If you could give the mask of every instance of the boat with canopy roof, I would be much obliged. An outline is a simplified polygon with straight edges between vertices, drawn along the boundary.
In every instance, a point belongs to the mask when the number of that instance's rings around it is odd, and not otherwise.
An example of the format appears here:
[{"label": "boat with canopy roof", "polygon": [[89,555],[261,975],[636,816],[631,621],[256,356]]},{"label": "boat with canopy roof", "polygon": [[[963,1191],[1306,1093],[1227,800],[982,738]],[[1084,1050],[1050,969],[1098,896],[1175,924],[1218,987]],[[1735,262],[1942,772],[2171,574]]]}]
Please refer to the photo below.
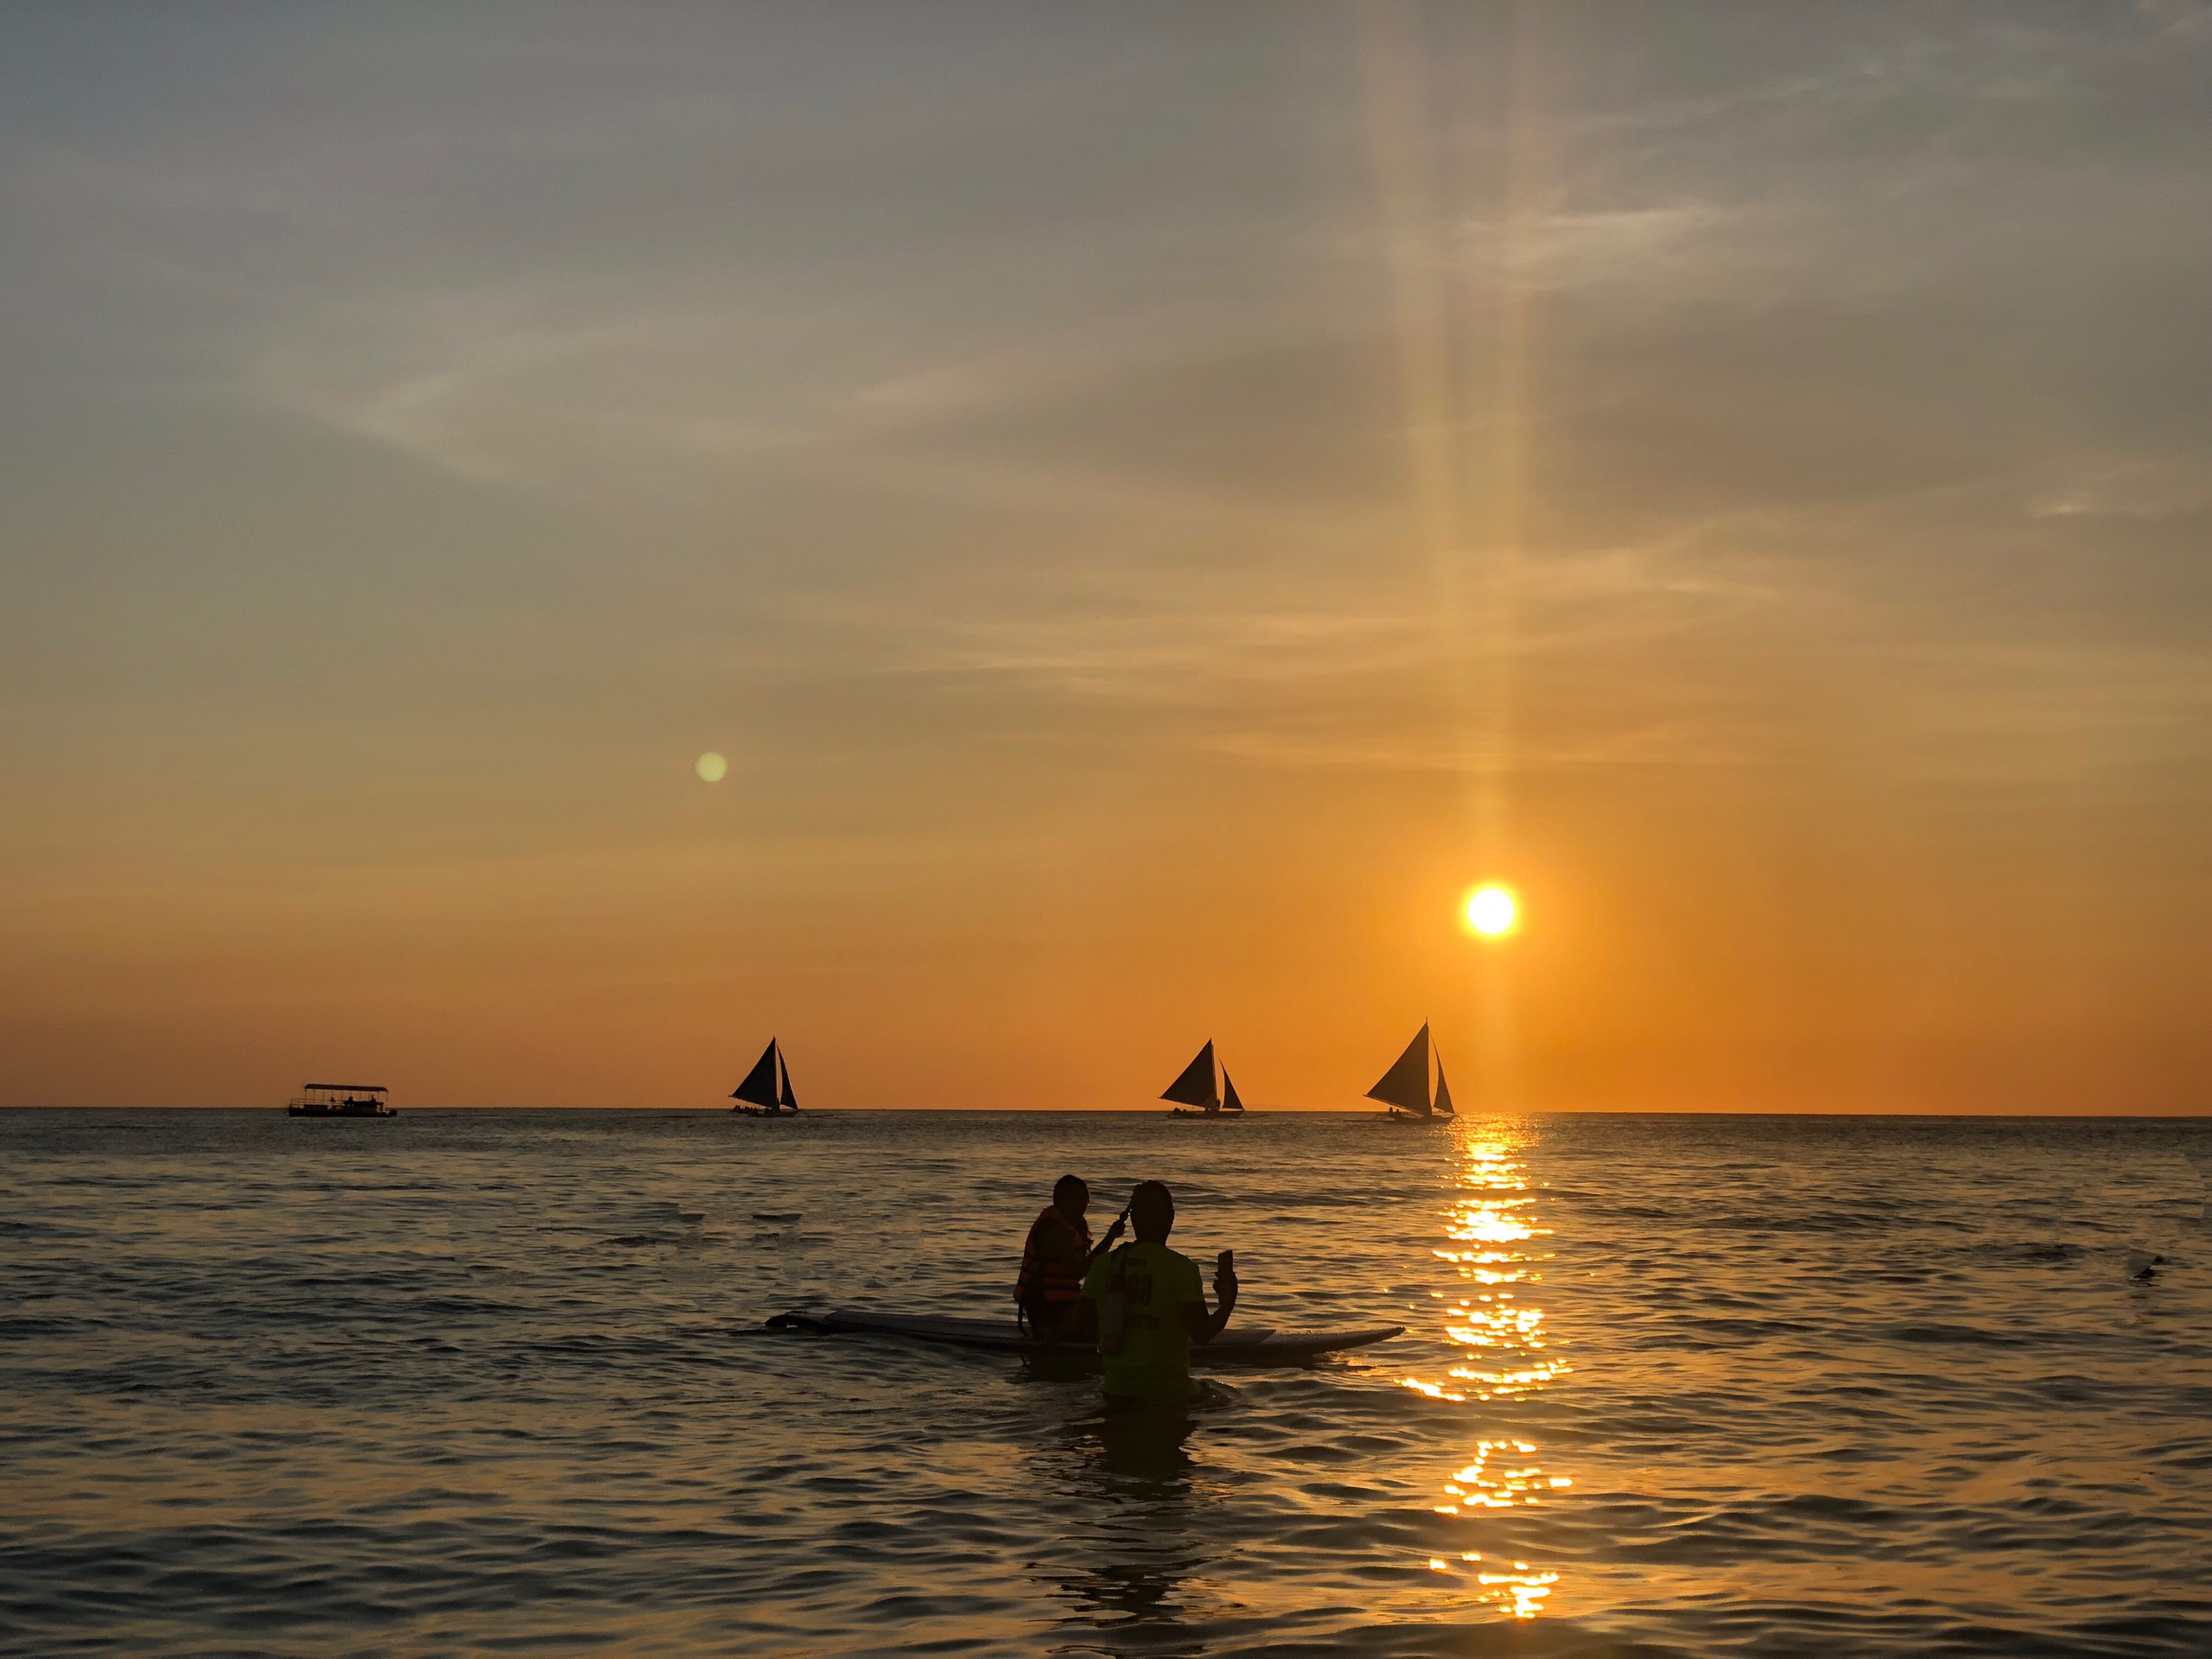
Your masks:
[{"label": "boat with canopy roof", "polygon": [[285,1109],[288,1116],[304,1117],[388,1118],[397,1116],[397,1111],[383,1098],[390,1090],[384,1085],[327,1084],[303,1084],[301,1095],[288,1103]]}]

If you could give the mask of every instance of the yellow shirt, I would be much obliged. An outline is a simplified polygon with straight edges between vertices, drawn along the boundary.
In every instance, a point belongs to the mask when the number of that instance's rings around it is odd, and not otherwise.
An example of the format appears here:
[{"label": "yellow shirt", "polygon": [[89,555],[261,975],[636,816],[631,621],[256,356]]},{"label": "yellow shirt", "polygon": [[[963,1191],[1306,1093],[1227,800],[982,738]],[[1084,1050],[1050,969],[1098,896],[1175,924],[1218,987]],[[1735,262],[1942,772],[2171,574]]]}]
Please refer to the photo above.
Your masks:
[{"label": "yellow shirt", "polygon": [[[1180,1310],[1185,1304],[1204,1305],[1198,1265],[1161,1243],[1138,1243],[1124,1245],[1101,1258],[1090,1268],[1082,1294],[1100,1305],[1100,1350],[1104,1363],[1104,1389],[1109,1395],[1147,1403],[1180,1404],[1196,1397],[1189,1370],[1190,1340]],[[1117,1301],[1120,1318],[1118,1340],[1114,1328]]]}]

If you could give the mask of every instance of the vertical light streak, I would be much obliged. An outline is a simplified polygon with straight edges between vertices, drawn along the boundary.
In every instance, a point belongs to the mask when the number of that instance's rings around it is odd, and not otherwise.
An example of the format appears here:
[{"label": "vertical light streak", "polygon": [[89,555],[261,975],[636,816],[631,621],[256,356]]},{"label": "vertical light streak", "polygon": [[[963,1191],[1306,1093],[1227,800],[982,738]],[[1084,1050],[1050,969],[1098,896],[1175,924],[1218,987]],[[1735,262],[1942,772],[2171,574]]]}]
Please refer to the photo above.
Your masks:
[{"label": "vertical light streak", "polygon": [[[1515,753],[1519,571],[1527,531],[1537,339],[1533,257],[1552,187],[1536,8],[1525,1],[1512,14],[1499,172],[1456,190],[1449,219],[1440,207],[1437,167],[1478,149],[1465,130],[1485,117],[1490,100],[1432,96],[1428,41],[1417,3],[1373,3],[1361,10],[1360,53],[1367,132],[1395,314],[1399,378],[1414,490],[1414,520],[1434,608],[1440,696],[1452,730],[1451,756],[1466,778],[1465,828],[1473,866],[1486,873],[1512,868],[1509,810]],[[1510,1101],[1514,1086],[1515,1031],[1507,957],[1491,952],[1473,965],[1467,987],[1477,1038],[1476,1097],[1494,1103]],[[1486,263],[1468,258],[1465,227],[1495,225],[1500,256]]]},{"label": "vertical light streak", "polygon": [[1519,575],[1527,531],[1531,436],[1535,419],[1536,295],[1534,264],[1541,217],[1550,204],[1553,168],[1543,129],[1540,47],[1535,8],[1525,1],[1515,10],[1513,39],[1508,61],[1502,199],[1484,215],[1481,204],[1469,204],[1469,219],[1488,217],[1497,224],[1500,249],[1488,291],[1471,296],[1471,303],[1487,313],[1476,326],[1491,344],[1487,422],[1468,429],[1469,469],[1487,480],[1479,559],[1482,594],[1480,646],[1471,665],[1479,677],[1475,703],[1483,711],[1484,766],[1474,772],[1473,824],[1479,856],[1496,864],[1507,854],[1509,783],[1514,751]]},{"label": "vertical light streak", "polygon": [[[1516,748],[1520,575],[1528,530],[1532,439],[1536,423],[1537,289],[1533,265],[1541,216],[1550,207],[1554,168],[1545,126],[1539,14],[1532,0],[1521,0],[1515,9],[1508,70],[1503,200],[1496,212],[1502,248],[1490,294],[1473,296],[1488,308],[1493,359],[1487,432],[1469,430],[1470,445],[1486,446],[1488,455],[1470,460],[1488,480],[1479,559],[1482,631],[1479,647],[1470,667],[1478,686],[1473,701],[1482,712],[1484,764],[1470,773],[1470,826],[1478,863],[1485,871],[1513,868],[1510,808]],[[1481,1098],[1494,1105],[1511,1103],[1516,1088],[1516,1032],[1508,957],[1493,951],[1478,956],[1476,969]]]},{"label": "vertical light streak", "polygon": [[1436,606],[1440,662],[1451,663],[1459,648],[1460,508],[1455,436],[1459,422],[1452,391],[1453,343],[1449,333],[1446,267],[1430,164],[1427,79],[1420,10],[1414,3],[1374,3],[1361,9],[1361,54],[1367,133],[1376,188],[1379,226],[1391,282],[1404,422],[1413,463],[1415,524]]}]

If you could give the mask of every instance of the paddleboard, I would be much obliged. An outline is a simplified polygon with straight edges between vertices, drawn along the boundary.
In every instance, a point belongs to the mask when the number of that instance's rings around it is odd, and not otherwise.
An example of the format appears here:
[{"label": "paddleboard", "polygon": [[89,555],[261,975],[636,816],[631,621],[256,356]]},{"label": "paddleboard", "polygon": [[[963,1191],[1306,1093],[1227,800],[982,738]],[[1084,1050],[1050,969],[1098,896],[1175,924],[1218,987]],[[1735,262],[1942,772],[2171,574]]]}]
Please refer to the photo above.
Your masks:
[{"label": "paddleboard", "polygon": [[[1096,1357],[1095,1343],[1076,1341],[1041,1341],[1028,1336],[1013,1321],[845,1311],[820,1313],[793,1312],[773,1316],[766,1322],[770,1328],[800,1330],[828,1334],[880,1335],[989,1351]],[[1230,1327],[1206,1345],[1192,1345],[1190,1357],[1194,1365],[1262,1365],[1294,1363],[1324,1355],[1373,1344],[1403,1333],[1403,1325],[1389,1325],[1328,1331],[1280,1331],[1268,1328]]]}]

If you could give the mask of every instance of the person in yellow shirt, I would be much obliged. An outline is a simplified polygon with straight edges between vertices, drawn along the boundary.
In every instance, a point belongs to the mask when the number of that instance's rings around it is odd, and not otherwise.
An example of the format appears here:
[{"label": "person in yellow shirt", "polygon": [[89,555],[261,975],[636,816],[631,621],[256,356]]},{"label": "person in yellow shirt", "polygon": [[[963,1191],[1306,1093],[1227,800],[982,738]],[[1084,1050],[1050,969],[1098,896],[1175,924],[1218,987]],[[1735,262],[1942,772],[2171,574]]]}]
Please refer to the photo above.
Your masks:
[{"label": "person in yellow shirt", "polygon": [[1211,1342],[1224,1328],[1236,1303],[1237,1284],[1230,1253],[1224,1252],[1217,1267],[1215,1311],[1206,1309],[1198,1264],[1166,1247],[1174,1220],[1173,1196],[1164,1184],[1147,1180],[1135,1190],[1128,1212],[1136,1239],[1093,1262],[1084,1280],[1083,1295],[1098,1306],[1099,1350],[1103,1361],[1105,1393],[1111,1402],[1161,1405],[1185,1405],[1200,1397],[1189,1373],[1190,1349]]}]

